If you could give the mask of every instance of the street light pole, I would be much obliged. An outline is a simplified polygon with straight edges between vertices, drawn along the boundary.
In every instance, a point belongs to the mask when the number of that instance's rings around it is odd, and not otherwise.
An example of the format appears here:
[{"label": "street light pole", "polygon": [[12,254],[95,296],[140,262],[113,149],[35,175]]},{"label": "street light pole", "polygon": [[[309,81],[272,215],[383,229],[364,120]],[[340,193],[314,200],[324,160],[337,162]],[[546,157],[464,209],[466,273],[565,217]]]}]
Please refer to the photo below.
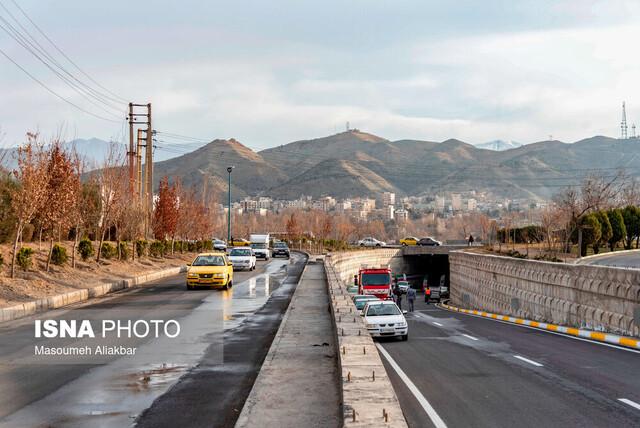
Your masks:
[{"label": "street light pole", "polygon": [[229,166],[228,168],[227,166],[228,178],[228,223],[227,227],[228,231],[227,236],[227,245],[231,245],[231,241],[230,243],[231,237],[231,173],[234,168],[234,166]]}]

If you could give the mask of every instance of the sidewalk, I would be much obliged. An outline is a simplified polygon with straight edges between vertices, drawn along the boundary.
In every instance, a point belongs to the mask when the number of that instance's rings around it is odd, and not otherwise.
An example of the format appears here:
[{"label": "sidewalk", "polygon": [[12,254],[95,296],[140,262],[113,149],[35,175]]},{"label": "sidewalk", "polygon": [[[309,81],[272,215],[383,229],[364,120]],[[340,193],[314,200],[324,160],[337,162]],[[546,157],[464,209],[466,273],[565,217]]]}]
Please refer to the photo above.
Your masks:
[{"label": "sidewalk", "polygon": [[254,427],[338,427],[342,425],[341,414],[339,380],[336,353],[336,346],[330,312],[326,278],[323,265],[310,262],[307,266],[292,298],[291,302],[254,385],[235,427],[247,428]]}]

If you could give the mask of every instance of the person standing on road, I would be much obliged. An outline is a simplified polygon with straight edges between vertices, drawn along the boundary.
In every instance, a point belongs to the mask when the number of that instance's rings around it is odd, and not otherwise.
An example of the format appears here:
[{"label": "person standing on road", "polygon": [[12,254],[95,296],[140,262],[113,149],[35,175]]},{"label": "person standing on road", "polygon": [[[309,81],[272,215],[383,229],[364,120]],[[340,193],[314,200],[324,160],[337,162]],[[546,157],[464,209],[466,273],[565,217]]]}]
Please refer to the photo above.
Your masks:
[{"label": "person standing on road", "polygon": [[416,290],[411,287],[409,287],[407,293],[407,298],[409,306],[409,312],[413,312],[414,310],[414,303],[416,296]]},{"label": "person standing on road", "polygon": [[474,242],[474,239],[472,235],[470,233],[468,240],[468,246],[472,246]]},{"label": "person standing on road", "polygon": [[394,296],[395,294],[395,299],[396,303],[401,311],[402,309],[402,293],[400,289],[396,284],[393,290]]}]

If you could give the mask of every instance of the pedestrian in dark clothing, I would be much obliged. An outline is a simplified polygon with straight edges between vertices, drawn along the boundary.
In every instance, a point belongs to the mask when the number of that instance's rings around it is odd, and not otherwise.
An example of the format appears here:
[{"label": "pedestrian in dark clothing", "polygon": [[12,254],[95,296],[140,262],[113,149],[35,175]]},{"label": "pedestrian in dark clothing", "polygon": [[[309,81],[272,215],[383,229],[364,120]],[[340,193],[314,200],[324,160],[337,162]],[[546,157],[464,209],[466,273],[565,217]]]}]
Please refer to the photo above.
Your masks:
[{"label": "pedestrian in dark clothing", "polygon": [[407,292],[407,297],[409,305],[409,311],[412,312],[414,311],[414,303],[416,296],[416,290],[411,287],[410,287]]},{"label": "pedestrian in dark clothing", "polygon": [[402,309],[402,293],[399,287],[396,285],[393,290],[395,297],[396,304],[398,305],[399,309]]},{"label": "pedestrian in dark clothing", "polygon": [[468,240],[468,245],[471,246],[473,245],[474,241],[474,239],[472,235],[470,233]]}]

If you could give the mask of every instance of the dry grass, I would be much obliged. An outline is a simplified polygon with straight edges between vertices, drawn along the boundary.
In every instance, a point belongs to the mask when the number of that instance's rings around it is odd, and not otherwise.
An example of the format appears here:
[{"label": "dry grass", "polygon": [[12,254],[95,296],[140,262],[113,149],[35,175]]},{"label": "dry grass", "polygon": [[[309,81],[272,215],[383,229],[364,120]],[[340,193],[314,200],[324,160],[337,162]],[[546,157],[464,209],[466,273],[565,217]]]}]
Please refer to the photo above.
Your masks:
[{"label": "dry grass", "polygon": [[24,244],[36,251],[32,257],[33,265],[29,271],[25,272],[17,267],[16,278],[9,278],[9,268],[11,257],[11,245],[0,245],[0,251],[5,261],[0,271],[0,307],[4,307],[70,291],[91,287],[101,283],[105,283],[171,267],[183,265],[193,259],[194,253],[176,253],[163,259],[147,257],[133,261],[104,260],[97,264],[94,259],[84,262],[76,254],[76,269],[71,267],[71,242],[61,243],[67,250],[70,259],[64,266],[56,266],[52,264],[49,273],[45,272],[46,261],[48,253],[48,243],[43,243],[42,248],[38,250],[38,242]]}]

